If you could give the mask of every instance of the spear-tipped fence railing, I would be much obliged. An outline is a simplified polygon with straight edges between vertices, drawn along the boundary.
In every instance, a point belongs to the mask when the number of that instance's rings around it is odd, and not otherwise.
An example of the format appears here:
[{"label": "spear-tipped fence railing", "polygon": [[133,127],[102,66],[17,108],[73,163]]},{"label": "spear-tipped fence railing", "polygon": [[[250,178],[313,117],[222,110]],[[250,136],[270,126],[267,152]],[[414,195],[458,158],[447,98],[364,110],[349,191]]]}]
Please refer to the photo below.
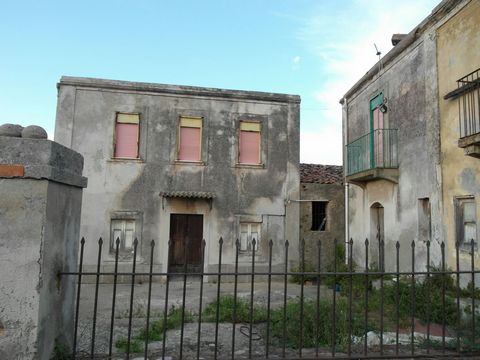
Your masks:
[{"label": "spear-tipped fence railing", "polygon": [[[77,272],[62,272],[59,276],[75,276],[77,281],[72,358],[142,358],[153,359],[170,357],[174,359],[191,358],[309,358],[332,359],[451,358],[480,358],[479,310],[476,301],[480,299],[480,291],[475,284],[480,271],[475,268],[476,245],[473,240],[468,244],[455,244],[455,270],[449,269],[446,264],[445,243],[438,245],[440,254],[438,263],[432,263],[431,249],[433,244],[411,242],[408,251],[401,252],[401,244],[396,242],[392,254],[385,253],[385,241],[378,238],[379,253],[382,264],[372,265],[369,258],[370,246],[369,239],[355,248],[353,239],[343,245],[334,240],[330,244],[299,241],[298,272],[289,268],[289,241],[280,243],[270,240],[267,247],[257,246],[254,238],[249,254],[242,253],[240,242],[227,243],[221,238],[218,243],[217,271],[205,271],[205,240],[201,241],[200,272],[188,272],[188,238],[184,247],[184,264],[182,272],[155,272],[154,268],[156,243],[152,240],[148,246],[148,272],[137,271],[139,240],[134,240],[130,272],[119,271],[119,240],[112,246],[114,258],[114,271],[101,271],[103,240],[99,238],[96,271],[85,271],[84,261],[85,241],[80,240],[80,260]],[[194,291],[190,287],[193,278],[197,278],[198,310],[194,317],[198,321],[189,331],[193,329],[196,348],[185,348],[186,324],[186,294]],[[127,329],[120,330],[115,317],[119,294],[118,277],[130,279]],[[148,289],[146,298],[141,298],[147,305],[142,336],[134,335],[133,323],[136,316],[132,305],[139,295],[135,285],[140,278]],[[180,335],[178,343],[166,343],[170,336],[168,325],[171,308],[168,304],[180,304]],[[214,342],[205,347],[205,308],[214,306]],[[105,316],[99,312],[99,291],[111,297],[111,311]],[[85,276],[94,278],[93,299],[81,297]],[[215,302],[205,306],[205,279],[215,282],[211,290]],[[222,287],[230,289],[233,307],[225,310],[222,300]],[[227,263],[221,258],[227,246],[234,246],[234,263]],[[247,296],[239,297],[239,277],[248,279]],[[172,295],[170,285],[172,281],[181,281],[181,295]],[[101,341],[108,342],[101,351],[98,338],[101,325],[109,332]],[[126,332],[127,336],[123,353],[116,346],[116,339]],[[163,300],[163,312],[159,315],[152,315],[152,302],[159,304]],[[246,255],[249,260],[248,270],[239,270],[240,257]],[[90,338],[79,332],[83,322],[90,328]],[[162,299],[155,299],[151,288],[161,288]],[[339,258],[338,247],[346,247],[348,257]],[[149,335],[154,331],[162,333],[160,339],[152,340]],[[316,263],[316,270],[307,264],[306,253],[308,248],[308,260]],[[113,280],[108,284],[100,284],[103,277],[109,277]],[[143,343],[140,350],[132,344],[140,339]],[[231,332],[219,327],[221,322],[230,326]],[[277,298],[273,301],[272,286],[275,282]],[[259,319],[256,312],[260,307],[265,314]],[[239,333],[248,338],[239,345]],[[79,306],[82,301],[90,302],[92,311],[88,306]],[[267,289],[266,295],[259,296],[257,290]],[[356,266],[354,259],[360,259],[363,266]],[[166,251],[170,255],[171,240]],[[225,317],[229,310],[232,318]],[[262,249],[266,249],[267,254],[261,254]],[[298,284],[289,283],[293,278]],[[240,312],[247,307],[247,314]]]}]

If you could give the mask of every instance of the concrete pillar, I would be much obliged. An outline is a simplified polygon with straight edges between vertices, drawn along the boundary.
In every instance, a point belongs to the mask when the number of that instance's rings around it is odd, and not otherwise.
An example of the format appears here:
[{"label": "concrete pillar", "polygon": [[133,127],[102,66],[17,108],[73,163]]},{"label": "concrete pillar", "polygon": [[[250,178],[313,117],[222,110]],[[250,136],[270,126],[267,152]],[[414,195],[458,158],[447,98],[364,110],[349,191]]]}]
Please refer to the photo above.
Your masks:
[{"label": "concrete pillar", "polygon": [[82,191],[88,180],[82,176],[83,156],[57,143],[45,139],[46,135],[31,127],[26,128],[18,134],[10,127],[3,125],[0,130],[0,359],[51,359],[55,347],[69,349],[73,340],[74,302],[75,298],[75,280],[74,276],[57,278],[58,271],[76,271],[77,265]]}]

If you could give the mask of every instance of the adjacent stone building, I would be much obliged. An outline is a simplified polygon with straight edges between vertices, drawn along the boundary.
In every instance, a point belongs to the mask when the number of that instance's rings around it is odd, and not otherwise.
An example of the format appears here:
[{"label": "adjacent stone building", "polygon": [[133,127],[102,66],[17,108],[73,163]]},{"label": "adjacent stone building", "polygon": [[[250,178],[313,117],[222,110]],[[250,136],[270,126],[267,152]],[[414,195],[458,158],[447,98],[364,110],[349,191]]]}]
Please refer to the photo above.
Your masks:
[{"label": "adjacent stone building", "polygon": [[[444,0],[433,10],[431,14],[407,35],[392,38],[393,48],[350,89],[341,100],[343,107],[344,149],[344,163],[348,195],[347,234],[355,240],[354,256],[358,263],[363,263],[365,252],[364,238],[370,239],[370,262],[393,270],[395,262],[396,241],[400,244],[401,267],[411,269],[411,243],[415,240],[417,269],[424,269],[426,258],[426,243],[430,240],[432,264],[439,266],[441,261],[440,243],[444,241],[447,247],[447,266],[455,267],[455,242],[459,241],[461,253],[470,251],[469,240],[478,241],[478,223],[480,188],[480,161],[470,156],[478,156],[479,133],[478,70],[480,66],[480,2]],[[385,258],[379,250],[378,239],[385,240]]]},{"label": "adjacent stone building", "polygon": [[[318,248],[320,242],[320,264],[323,271],[331,267],[333,259],[344,253],[345,243],[345,216],[343,174],[342,166],[311,164],[300,164],[300,239],[305,242],[305,255],[306,269],[318,269]],[[337,254],[334,255],[334,243],[337,239]],[[343,258],[338,260],[343,261]]]},{"label": "adjacent stone building", "polygon": [[[290,260],[298,260],[299,204],[288,199],[299,199],[299,96],[290,95],[83,78],[62,77],[58,85],[58,102],[55,135],[57,141],[81,153],[85,160],[85,174],[89,179],[89,186],[84,193],[80,234],[86,238],[85,268],[93,266],[97,259],[97,241],[100,236],[105,240],[102,268],[109,271],[113,266],[115,239],[120,239],[120,259],[130,269],[134,239],[139,241],[138,253],[140,269],[148,263],[151,239],[156,243],[154,257],[155,271],[181,271],[186,263],[190,272],[201,270],[202,238],[206,240],[205,257],[205,270],[215,270],[218,263],[219,239],[223,237],[223,264],[234,264],[236,238],[240,241],[240,268],[250,266],[254,248],[257,266],[261,268],[268,259],[268,240],[273,239],[273,265],[284,263],[283,244],[287,238],[290,243]],[[167,248],[171,239],[170,254]]]}]

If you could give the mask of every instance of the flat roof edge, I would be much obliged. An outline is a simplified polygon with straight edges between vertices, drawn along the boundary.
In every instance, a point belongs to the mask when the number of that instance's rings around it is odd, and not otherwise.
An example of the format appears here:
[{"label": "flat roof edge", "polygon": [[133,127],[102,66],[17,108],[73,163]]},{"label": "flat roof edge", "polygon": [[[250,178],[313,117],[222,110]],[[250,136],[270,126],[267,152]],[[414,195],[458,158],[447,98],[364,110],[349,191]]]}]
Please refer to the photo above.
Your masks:
[{"label": "flat roof edge", "polygon": [[60,80],[57,84],[57,88],[63,85],[118,90],[140,91],[179,95],[202,96],[237,99],[254,100],[260,100],[273,102],[292,103],[300,103],[301,99],[299,95],[295,95],[276,93],[224,89],[203,87],[176,85],[152,83],[137,82],[81,77],[62,76]]}]

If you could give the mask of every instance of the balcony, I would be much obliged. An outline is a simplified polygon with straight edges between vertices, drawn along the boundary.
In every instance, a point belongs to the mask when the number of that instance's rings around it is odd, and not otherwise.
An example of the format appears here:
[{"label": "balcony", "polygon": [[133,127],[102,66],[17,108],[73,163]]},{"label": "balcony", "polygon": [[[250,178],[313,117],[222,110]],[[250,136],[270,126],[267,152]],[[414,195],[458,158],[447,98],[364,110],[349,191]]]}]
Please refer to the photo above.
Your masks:
[{"label": "balcony", "polygon": [[367,182],[382,179],[398,183],[398,129],[377,129],[362,136],[347,145],[347,160],[346,179],[348,182],[357,183],[361,185]]},{"label": "balcony", "polygon": [[460,133],[459,135],[458,146],[464,149],[465,155],[480,158],[480,68],[466,75],[457,81],[457,89],[444,96],[445,99],[453,99],[458,98],[459,104],[459,127]]}]

